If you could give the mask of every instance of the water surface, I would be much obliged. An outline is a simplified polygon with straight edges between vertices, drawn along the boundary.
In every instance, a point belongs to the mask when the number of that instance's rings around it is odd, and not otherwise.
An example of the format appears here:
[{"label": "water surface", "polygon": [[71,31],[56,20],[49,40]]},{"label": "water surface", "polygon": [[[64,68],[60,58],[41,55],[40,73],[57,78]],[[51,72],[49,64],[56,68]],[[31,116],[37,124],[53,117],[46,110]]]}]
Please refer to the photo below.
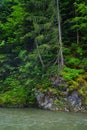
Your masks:
[{"label": "water surface", "polygon": [[51,111],[47,111],[35,109],[0,109],[0,130],[87,130],[87,114],[73,113],[56,112]]}]

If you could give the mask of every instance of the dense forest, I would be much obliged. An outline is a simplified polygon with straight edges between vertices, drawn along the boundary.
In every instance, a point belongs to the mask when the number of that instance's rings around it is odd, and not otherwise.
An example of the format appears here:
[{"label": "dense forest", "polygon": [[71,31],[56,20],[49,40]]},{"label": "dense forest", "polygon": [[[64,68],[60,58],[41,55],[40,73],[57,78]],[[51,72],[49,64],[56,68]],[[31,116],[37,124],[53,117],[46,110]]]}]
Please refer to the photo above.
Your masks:
[{"label": "dense forest", "polygon": [[38,91],[47,94],[51,95],[51,97],[57,96],[59,100],[55,103],[62,107],[63,104],[61,103],[65,97],[64,92],[66,92],[67,98],[72,92],[76,91],[80,97],[83,105],[87,108],[87,48],[87,0],[45,0],[0,0],[0,107],[31,107],[37,106],[37,104],[35,92]]}]

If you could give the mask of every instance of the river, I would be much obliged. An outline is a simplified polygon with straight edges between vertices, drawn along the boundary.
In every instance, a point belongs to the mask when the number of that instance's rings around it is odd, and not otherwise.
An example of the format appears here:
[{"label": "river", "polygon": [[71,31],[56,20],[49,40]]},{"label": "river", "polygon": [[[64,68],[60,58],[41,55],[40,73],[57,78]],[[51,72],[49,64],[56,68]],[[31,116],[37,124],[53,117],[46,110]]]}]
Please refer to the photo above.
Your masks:
[{"label": "river", "polygon": [[87,130],[87,114],[77,113],[70,113],[60,112],[48,111],[36,109],[9,109],[11,108],[7,109],[6,108],[4,109],[0,108],[0,130]]}]

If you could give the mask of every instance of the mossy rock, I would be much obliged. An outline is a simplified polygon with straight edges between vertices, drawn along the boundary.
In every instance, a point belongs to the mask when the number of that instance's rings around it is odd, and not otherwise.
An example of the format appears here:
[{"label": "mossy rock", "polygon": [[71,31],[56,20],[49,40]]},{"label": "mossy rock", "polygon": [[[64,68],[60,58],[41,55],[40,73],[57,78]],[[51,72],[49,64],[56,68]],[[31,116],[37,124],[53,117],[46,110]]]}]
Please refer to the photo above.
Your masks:
[{"label": "mossy rock", "polygon": [[87,97],[84,101],[84,103],[86,106],[87,108]]},{"label": "mossy rock", "polygon": [[63,110],[64,108],[64,103],[62,101],[55,99],[54,98],[54,103],[58,109],[59,110]]},{"label": "mossy rock", "polygon": [[56,95],[58,94],[58,90],[55,88],[48,88],[48,92],[53,94]]}]

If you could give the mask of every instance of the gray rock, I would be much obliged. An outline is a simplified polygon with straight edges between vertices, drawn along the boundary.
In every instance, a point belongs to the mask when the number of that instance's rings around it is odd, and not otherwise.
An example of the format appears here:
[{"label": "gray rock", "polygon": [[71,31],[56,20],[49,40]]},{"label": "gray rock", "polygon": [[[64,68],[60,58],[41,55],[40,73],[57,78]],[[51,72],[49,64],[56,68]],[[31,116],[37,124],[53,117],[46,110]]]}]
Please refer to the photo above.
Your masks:
[{"label": "gray rock", "polygon": [[46,95],[40,92],[41,91],[36,91],[35,93],[37,101],[39,107],[43,109],[56,110],[56,106],[54,105],[53,98],[48,95]]},{"label": "gray rock", "polygon": [[[47,93],[43,93],[38,90],[36,90],[35,93],[38,105],[39,108],[57,111],[59,110],[60,112],[62,110],[67,112],[71,111],[74,112],[83,111],[84,110],[82,106],[82,102],[80,97],[79,96],[77,91],[73,91],[70,96],[67,97],[67,93],[66,95],[62,100],[58,98],[58,97],[54,95],[55,96],[50,95]],[[64,105],[61,105],[62,104]]]},{"label": "gray rock", "polygon": [[82,102],[79,96],[78,97],[78,93],[79,92],[76,91],[72,92],[72,94],[67,98],[68,106],[69,110],[71,111],[75,111],[76,112],[81,110],[82,109],[81,104],[82,106]]}]

